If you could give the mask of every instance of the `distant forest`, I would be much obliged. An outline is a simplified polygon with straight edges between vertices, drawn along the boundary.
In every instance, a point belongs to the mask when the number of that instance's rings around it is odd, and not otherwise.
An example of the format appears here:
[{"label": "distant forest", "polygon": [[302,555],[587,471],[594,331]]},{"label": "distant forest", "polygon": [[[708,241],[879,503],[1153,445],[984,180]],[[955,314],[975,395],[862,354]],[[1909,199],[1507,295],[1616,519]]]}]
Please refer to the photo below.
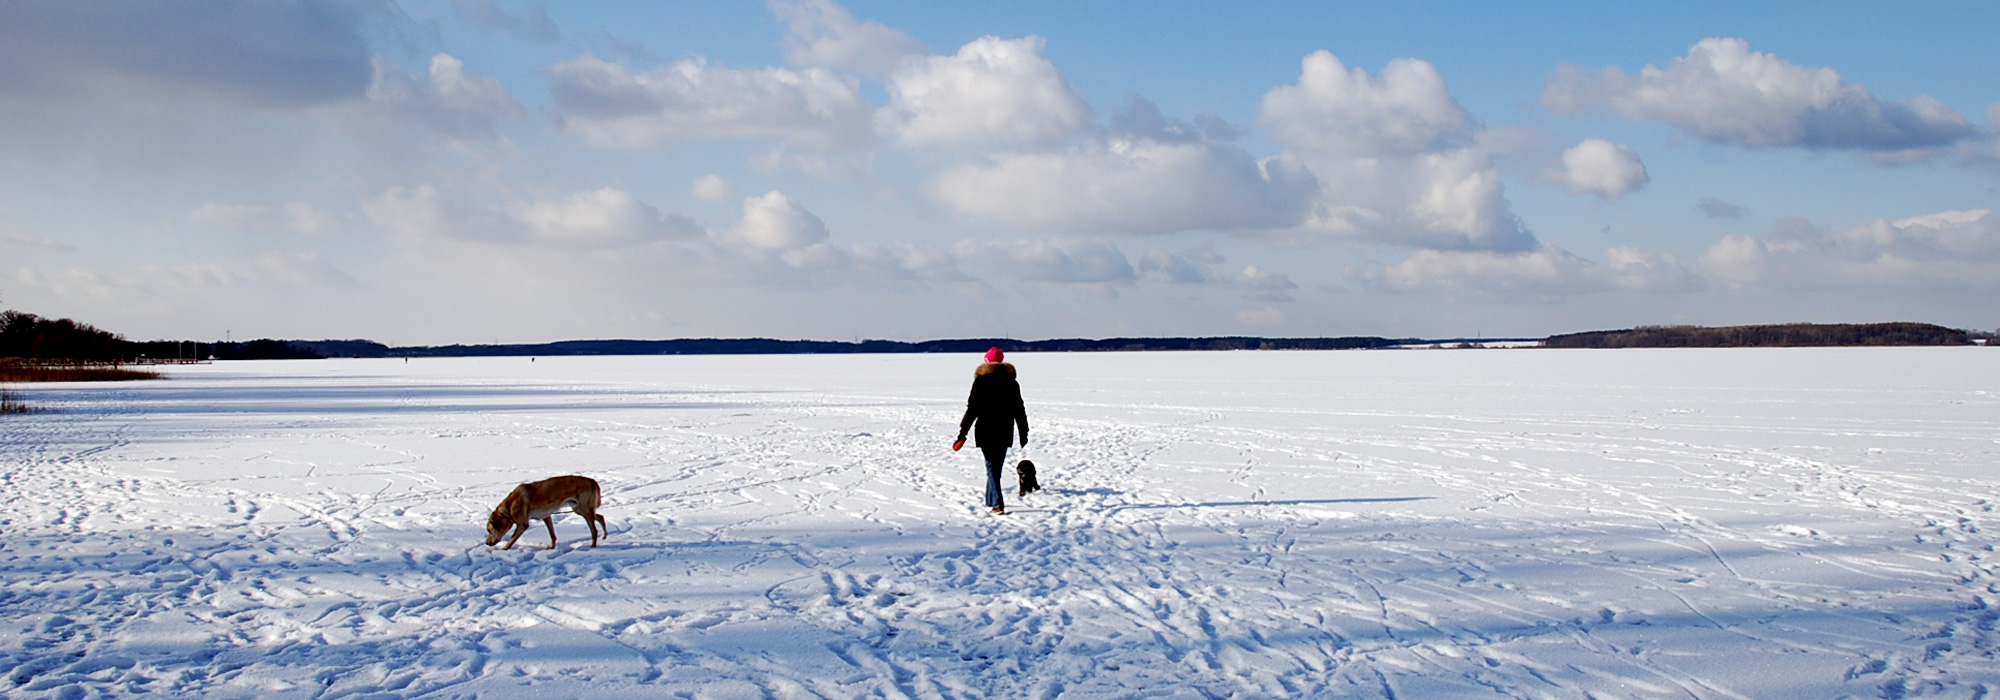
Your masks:
[{"label": "distant forest", "polygon": [[1920,323],[1897,322],[1869,324],[1796,324],[1719,327],[1677,326],[1645,326],[1624,330],[1598,331],[1557,335],[1544,339],[1543,346],[1558,348],[1768,347],[1835,346],[1934,346],[1971,344],[1973,336],[1967,331]]},{"label": "distant forest", "polygon": [[[88,324],[9,310],[0,313],[0,358],[43,363],[132,363],[206,360],[494,356],[782,354],[937,353],[979,353],[995,345],[1009,352],[1054,352],[1380,349],[1406,345],[1477,345],[1474,339],[1432,340],[1371,337],[1294,338],[1223,337],[1018,340],[1008,339],[961,339],[908,342],[883,340],[835,341],[758,339],[586,340],[547,343],[394,347],[368,340],[290,340],[264,339],[236,342],[157,341],[135,342]],[[1544,347],[1571,348],[1867,346],[1964,345],[1991,335],[1920,323],[1879,323],[1875,324],[1796,324],[1723,327],[1659,326],[1555,335],[1539,341]],[[1534,342],[1532,338],[1503,340]]]},{"label": "distant forest", "polygon": [[330,356],[353,357],[407,356],[414,357],[479,356],[652,355],[938,353],[980,353],[993,346],[1008,352],[1069,352],[1215,350],[1335,350],[1385,348],[1406,342],[1376,337],[1292,338],[1211,337],[1207,338],[1160,338],[1064,339],[1029,341],[1006,339],[963,339],[910,342],[881,340],[835,341],[756,339],[598,340],[568,341],[540,344],[389,347],[367,341],[324,341],[294,342]]}]

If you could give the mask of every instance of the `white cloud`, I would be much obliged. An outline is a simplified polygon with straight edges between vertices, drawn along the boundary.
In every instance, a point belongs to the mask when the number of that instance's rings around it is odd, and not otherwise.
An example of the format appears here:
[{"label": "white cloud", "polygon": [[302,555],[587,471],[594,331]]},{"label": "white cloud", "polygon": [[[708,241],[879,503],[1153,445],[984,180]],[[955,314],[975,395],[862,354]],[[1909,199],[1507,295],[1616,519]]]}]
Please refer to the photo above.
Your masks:
[{"label": "white cloud", "polygon": [[577,193],[564,199],[521,202],[513,207],[513,218],[524,225],[529,235],[542,242],[590,247],[612,247],[662,239],[681,238],[700,235],[700,228],[683,217],[668,217],[627,191],[606,187],[597,190]]},{"label": "white cloud", "polygon": [[1207,247],[1176,254],[1156,247],[1140,258],[1136,267],[1138,271],[1176,284],[1193,285],[1210,285],[1242,291],[1245,297],[1253,300],[1289,302],[1293,300],[1289,292],[1299,287],[1288,275],[1271,271],[1253,264],[1247,265],[1234,273],[1218,273],[1214,268],[1224,260]]},{"label": "white cloud", "polygon": [[673,287],[810,288],[832,287],[883,288],[961,284],[969,281],[949,251],[910,242],[835,243],[827,224],[788,195],[775,191],[745,198],[740,219],[726,226],[705,229],[678,215],[663,214],[628,192],[611,187],[548,199],[489,198],[427,184],[411,188],[392,188],[363,202],[363,210],[374,223],[402,234],[397,244],[403,255],[390,266],[403,275],[425,270],[425,284],[450,288],[516,284],[589,295],[625,295]]},{"label": "white cloud", "polygon": [[1594,193],[1607,197],[1616,197],[1645,186],[1651,179],[1636,152],[1627,146],[1598,139],[1587,139],[1562,153],[1564,169],[1559,178],[1575,193]]},{"label": "white cloud", "polygon": [[1519,252],[1418,250],[1402,262],[1382,269],[1347,269],[1347,278],[1378,290],[1402,293],[1431,293],[1460,298],[1493,298],[1522,301],[1551,301],[1618,290],[1666,293],[1692,290],[1696,282],[1673,256],[1620,247],[1607,250],[1605,263],[1592,262],[1547,243],[1533,251]]},{"label": "white cloud", "polygon": [[1751,51],[1746,40],[1710,37],[1664,67],[1648,65],[1635,76],[1612,66],[1593,75],[1576,66],[1563,66],[1546,84],[1541,103],[1558,112],[1610,111],[1635,119],[1667,123],[1706,141],[1754,147],[1793,147],[1809,149],[1896,151],[1949,145],[1979,134],[1963,116],[1930,96],[1895,101],[1878,98],[1863,85],[1848,83],[1833,68],[1805,68],[1769,54]]},{"label": "white cloud", "polygon": [[1369,239],[1434,249],[1526,250],[1535,246],[1534,236],[1524,229],[1506,201],[1499,174],[1480,145],[1473,118],[1458,105],[1435,68],[1420,59],[1397,59],[1378,78],[1361,69],[1348,69],[1337,57],[1322,51],[1305,57],[1298,83],[1274,88],[1264,98],[1260,121],[1317,179],[1321,188],[1304,223],[1279,234],[1289,236]]},{"label": "white cloud", "polygon": [[375,224],[412,238],[442,237],[475,240],[493,240],[517,238],[522,235],[522,225],[484,203],[459,201],[430,183],[412,188],[397,186],[361,201],[363,214]]},{"label": "white cloud", "polygon": [[138,268],[139,281],[155,286],[176,287],[210,287],[233,288],[253,286],[300,287],[353,287],[357,284],[349,275],[312,253],[284,254],[266,252],[250,260],[202,264],[148,265]]},{"label": "white cloud", "polygon": [[1211,267],[1223,261],[1222,257],[1205,247],[1180,254],[1172,253],[1163,249],[1155,248],[1140,258],[1137,268],[1141,273],[1156,273],[1171,282],[1179,284],[1202,284],[1210,282],[1214,277]]},{"label": "white cloud", "polygon": [[931,56],[904,62],[889,78],[890,104],[878,114],[879,127],[907,147],[995,144],[1009,146],[1042,146],[1061,140],[1087,122],[1091,113],[1082,98],[1067,84],[1060,71],[1041,54],[1045,41],[1037,36],[1011,40],[985,36],[965,45],[953,56]]},{"label": "white cloud", "polygon": [[1007,154],[954,167],[939,174],[927,186],[932,197],[959,214],[1043,231],[1153,233],[1189,230],[1288,227],[1300,221],[1317,187],[1312,175],[1286,158],[1259,162],[1235,145],[1198,142],[1172,143],[1141,140],[1116,140],[1058,152]]},{"label": "white cloud", "polygon": [[928,48],[921,42],[903,32],[872,21],[858,21],[842,7],[829,0],[771,0],[768,5],[776,16],[786,24],[787,59],[793,65],[855,70],[869,75],[886,75],[905,59],[929,53]]},{"label": "white cloud", "polygon": [[1016,278],[1031,281],[1065,283],[1107,283],[1128,282],[1136,278],[1128,259],[1114,246],[1103,240],[1069,239],[1036,239],[1031,240],[982,241],[966,240],[957,244],[951,252],[962,268],[991,268]]},{"label": "white cloud", "polygon": [[1441,75],[1430,63],[1410,58],[1392,60],[1378,78],[1359,68],[1349,70],[1340,59],[1323,49],[1304,58],[1298,83],[1274,88],[1263,97],[1262,118],[1277,140],[1291,149],[1339,156],[1358,157],[1426,153],[1469,145],[1474,121],[1449,92]]},{"label": "white cloud", "polygon": [[698,199],[712,202],[729,200],[740,196],[736,189],[722,177],[714,174],[710,174],[697,179],[691,189],[691,194]]},{"label": "white cloud", "polygon": [[1322,186],[1305,222],[1285,235],[1364,239],[1432,249],[1520,251],[1533,248],[1537,242],[1513,213],[1505,198],[1501,177],[1484,153],[1469,148],[1403,157],[1309,160],[1308,165]]},{"label": "white cloud", "polygon": [[2000,280],[2000,218],[1983,209],[1943,212],[1891,221],[1883,219],[1842,231],[1826,231],[1797,220],[1782,222],[1779,231],[1768,239],[1730,235],[1710,247],[1695,265],[1700,273],[1731,288],[1772,287],[1791,289],[1921,287],[1994,287]]},{"label": "white cloud", "polygon": [[667,239],[682,239],[701,235],[701,228],[682,216],[666,216],[627,191],[611,188],[576,193],[565,198],[491,203],[468,194],[452,194],[428,183],[414,188],[394,187],[361,202],[364,215],[378,225],[413,238],[444,238],[473,241],[525,243],[551,247],[614,248]]},{"label": "white cloud", "polygon": [[822,148],[850,147],[867,141],[872,109],[862,98],[856,81],[820,68],[793,69],[773,68],[740,70],[714,66],[700,59],[683,60],[661,70],[633,75],[622,66],[586,56],[551,67],[552,93],[564,127],[597,145],[611,147],[649,147],[673,142],[733,139],[775,140]]},{"label": "white cloud", "polygon": [[431,59],[426,76],[419,80],[405,74],[388,60],[378,57],[373,62],[374,73],[364,103],[392,125],[415,124],[455,138],[493,135],[498,118],[520,115],[523,110],[498,80],[466,72],[462,61],[448,54],[438,53]]},{"label": "white cloud", "polygon": [[1248,298],[1266,301],[1293,301],[1289,292],[1299,287],[1287,275],[1266,270],[1255,265],[1246,265],[1243,269],[1233,275],[1229,280],[1232,286],[1244,289]]},{"label": "white cloud", "polygon": [[23,287],[41,290],[50,296],[69,299],[87,299],[101,301],[123,298],[128,300],[146,298],[143,289],[135,289],[128,283],[96,271],[77,266],[73,266],[51,272],[29,267],[17,268],[14,278],[16,283]]},{"label": "white cloud", "polygon": [[189,214],[194,220],[234,229],[269,233],[326,234],[338,230],[342,225],[339,217],[321,210],[307,203],[295,201],[276,206],[260,205],[230,205],[213,203],[205,204]]},{"label": "white cloud", "polygon": [[762,195],[746,198],[743,209],[743,218],[724,235],[726,239],[764,250],[787,250],[804,248],[827,240],[830,234],[821,220],[790,197],[777,190]]},{"label": "white cloud", "polygon": [[903,241],[886,242],[858,242],[844,246],[825,242],[789,249],[774,251],[772,256],[738,259],[748,268],[742,277],[775,282],[873,287],[908,288],[914,285],[963,283],[971,279],[961,271],[951,253],[934,247]]}]

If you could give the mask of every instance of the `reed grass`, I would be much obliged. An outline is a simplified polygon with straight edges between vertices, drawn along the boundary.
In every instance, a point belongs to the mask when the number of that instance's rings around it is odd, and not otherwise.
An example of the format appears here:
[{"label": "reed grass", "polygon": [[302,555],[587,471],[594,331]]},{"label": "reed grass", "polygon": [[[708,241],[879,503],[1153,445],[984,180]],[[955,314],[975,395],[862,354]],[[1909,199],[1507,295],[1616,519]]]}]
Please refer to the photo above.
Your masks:
[{"label": "reed grass", "polygon": [[127,381],[132,380],[159,379],[164,376],[156,371],[135,369],[113,364],[46,363],[14,360],[0,360],[0,382],[28,383],[57,382]]},{"label": "reed grass", "polygon": [[27,413],[33,410],[12,391],[4,388],[0,388],[0,415],[6,415]]}]

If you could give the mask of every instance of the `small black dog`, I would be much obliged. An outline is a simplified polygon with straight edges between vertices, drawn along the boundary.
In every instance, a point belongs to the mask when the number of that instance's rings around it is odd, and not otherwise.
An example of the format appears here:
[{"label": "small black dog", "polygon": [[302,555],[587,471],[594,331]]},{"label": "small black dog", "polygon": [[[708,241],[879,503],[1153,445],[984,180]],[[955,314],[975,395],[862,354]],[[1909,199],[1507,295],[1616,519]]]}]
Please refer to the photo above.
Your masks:
[{"label": "small black dog", "polygon": [[1019,495],[1025,495],[1042,489],[1036,477],[1036,467],[1031,460],[1023,459],[1017,465],[1019,480]]}]

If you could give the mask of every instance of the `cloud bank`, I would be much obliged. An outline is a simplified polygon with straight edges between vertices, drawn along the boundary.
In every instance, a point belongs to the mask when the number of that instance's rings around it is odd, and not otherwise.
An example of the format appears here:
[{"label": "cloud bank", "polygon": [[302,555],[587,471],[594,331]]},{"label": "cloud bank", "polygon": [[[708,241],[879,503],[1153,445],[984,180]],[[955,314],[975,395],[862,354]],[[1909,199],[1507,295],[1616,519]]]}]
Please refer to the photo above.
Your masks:
[{"label": "cloud bank", "polygon": [[1540,101],[1558,113],[1607,111],[1634,119],[1666,123],[1705,141],[1750,147],[1825,150],[1895,151],[1947,146],[1980,134],[1962,115],[1929,96],[1893,101],[1876,96],[1863,85],[1846,82],[1834,69],[1799,66],[1767,53],[1752,51],[1747,41],[1733,38],[1704,39],[1664,67],[1648,65],[1635,75],[1614,66],[1592,73],[1578,66],[1562,66],[1546,84]]}]

